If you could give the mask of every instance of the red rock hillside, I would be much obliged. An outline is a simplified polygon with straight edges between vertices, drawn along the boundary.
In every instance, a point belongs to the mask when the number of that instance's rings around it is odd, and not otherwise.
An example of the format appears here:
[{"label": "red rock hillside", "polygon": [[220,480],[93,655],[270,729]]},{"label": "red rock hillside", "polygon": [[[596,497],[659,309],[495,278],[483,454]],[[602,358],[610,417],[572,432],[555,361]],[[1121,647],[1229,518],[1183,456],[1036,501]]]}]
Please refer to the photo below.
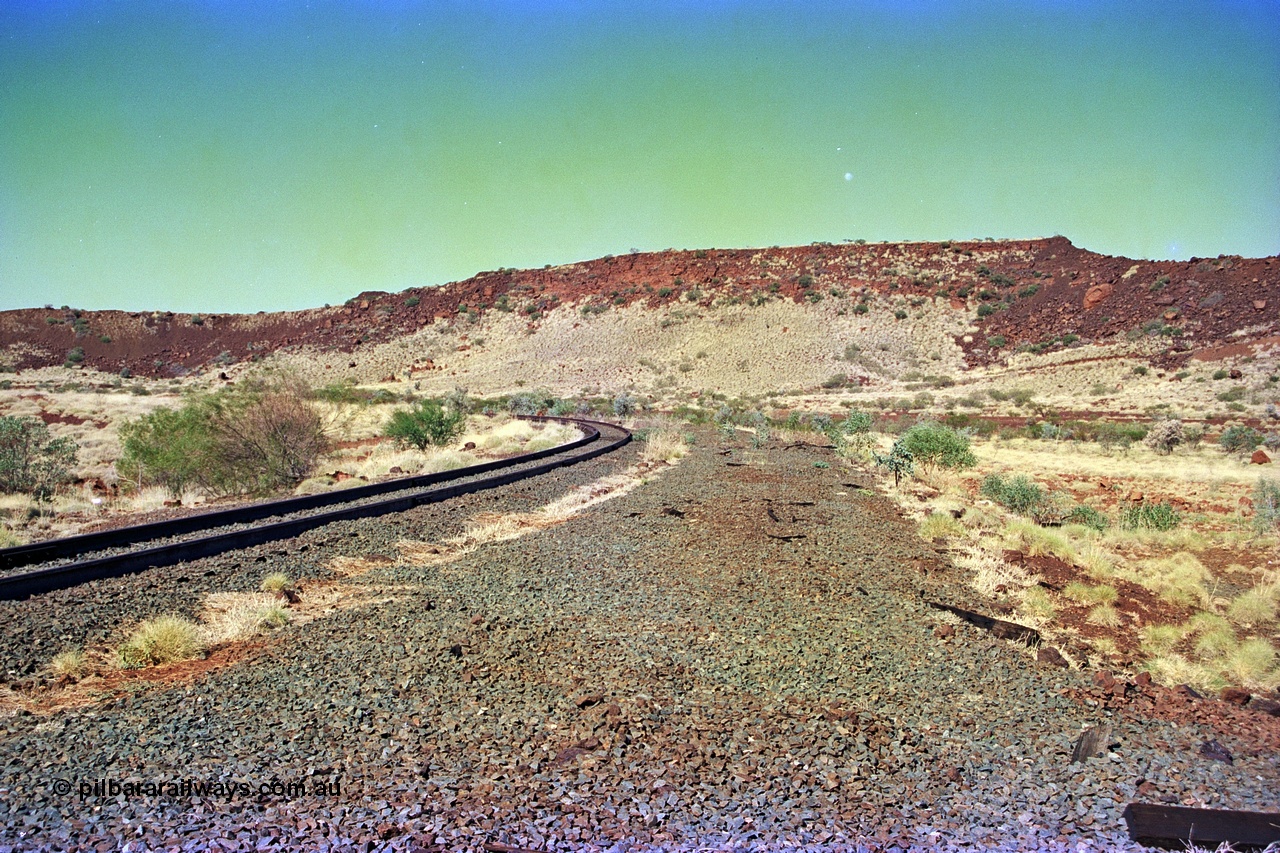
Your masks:
[{"label": "red rock hillside", "polygon": [[[341,306],[256,315],[155,313],[38,308],[0,312],[0,357],[13,369],[63,364],[83,353],[81,364],[104,371],[168,377],[251,359],[275,350],[302,347],[348,352],[416,330],[436,320],[466,312],[515,311],[536,323],[543,313],[562,305],[622,305],[639,301],[651,307],[677,300],[744,303],[776,297],[809,302],[847,293],[856,303],[882,295],[912,301],[945,299],[956,310],[976,310],[981,332],[964,345],[971,364],[988,363],[1023,345],[1042,350],[1064,345],[1065,335],[1089,344],[1117,336],[1148,334],[1167,341],[1162,362],[1176,363],[1199,351],[1280,337],[1280,258],[1223,257],[1185,261],[1140,261],[1091,253],[1059,237],[1025,241],[856,244],[816,244],[800,247],[638,253],[542,269],[485,271],[465,281],[397,293],[365,292]],[[1003,336],[1005,346],[995,349],[987,341]]]}]

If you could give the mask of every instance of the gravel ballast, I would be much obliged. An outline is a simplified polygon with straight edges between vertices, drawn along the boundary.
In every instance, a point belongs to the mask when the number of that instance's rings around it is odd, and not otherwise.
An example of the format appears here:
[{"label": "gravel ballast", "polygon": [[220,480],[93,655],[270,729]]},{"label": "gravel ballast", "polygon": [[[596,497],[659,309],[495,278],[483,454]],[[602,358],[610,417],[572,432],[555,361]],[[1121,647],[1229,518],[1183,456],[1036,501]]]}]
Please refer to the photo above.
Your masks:
[{"label": "gravel ballast", "polygon": [[[259,638],[250,655],[169,686],[146,683],[96,704],[45,714],[14,712],[0,720],[0,849],[291,849],[482,850],[485,843],[537,850],[1132,849],[1119,814],[1133,800],[1276,811],[1280,774],[1275,756],[1202,725],[1149,720],[1102,697],[1091,673],[1038,664],[1033,653],[927,606],[926,598],[981,609],[959,574],[829,449],[802,446],[755,451],[702,431],[689,456],[631,491],[554,527],[424,567],[402,561],[396,541],[442,542],[480,514],[526,512],[638,460],[635,447],[521,483],[387,518],[329,526],[300,539],[4,605],[0,647],[10,689],[48,689],[41,669],[61,647],[108,644],[137,619],[163,612],[195,613],[206,592],[255,589],[266,572],[285,571],[308,582],[333,579],[334,556],[397,558],[344,582],[369,596],[366,603]],[[1101,755],[1071,764],[1072,747],[1086,726],[1112,728]],[[1212,738],[1233,753],[1233,765],[1199,754]],[[195,782],[222,786],[200,794],[185,786]]]}]

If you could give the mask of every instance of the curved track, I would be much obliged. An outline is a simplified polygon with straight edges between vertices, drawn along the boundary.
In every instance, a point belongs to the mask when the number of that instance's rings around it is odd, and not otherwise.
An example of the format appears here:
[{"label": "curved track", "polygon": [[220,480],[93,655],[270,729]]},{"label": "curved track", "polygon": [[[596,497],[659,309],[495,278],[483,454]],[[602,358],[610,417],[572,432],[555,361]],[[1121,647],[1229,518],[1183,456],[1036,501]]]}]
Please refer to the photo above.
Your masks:
[{"label": "curved track", "polygon": [[527,420],[560,422],[574,425],[584,433],[581,438],[557,447],[440,473],[405,478],[316,495],[263,502],[237,508],[4,549],[0,549],[0,570],[40,564],[37,570],[0,576],[0,600],[17,600],[103,578],[115,577],[292,537],[332,522],[379,516],[504,485],[602,455],[631,442],[631,432],[617,425],[575,418],[528,416]]}]

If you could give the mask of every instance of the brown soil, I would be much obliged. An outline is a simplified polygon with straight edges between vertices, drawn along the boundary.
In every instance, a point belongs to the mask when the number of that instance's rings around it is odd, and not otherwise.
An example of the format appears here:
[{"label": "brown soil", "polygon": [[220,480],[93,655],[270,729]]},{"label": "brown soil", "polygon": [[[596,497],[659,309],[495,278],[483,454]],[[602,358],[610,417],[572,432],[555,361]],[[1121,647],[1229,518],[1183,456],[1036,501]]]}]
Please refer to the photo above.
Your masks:
[{"label": "brown soil", "polygon": [[[1020,344],[1044,344],[1069,333],[1088,341],[1103,341],[1159,320],[1166,348],[1153,362],[1165,368],[1225,346],[1250,348],[1253,338],[1227,337],[1242,328],[1270,323],[1280,299],[1280,266],[1275,258],[1224,257],[1186,261],[1139,261],[1091,253],[1057,237],[1030,241],[838,245],[817,244],[802,247],[639,253],[538,270],[482,272],[465,281],[399,293],[364,292],[341,306],[280,313],[191,315],[168,312],[81,312],[35,308],[0,312],[0,346],[12,368],[61,365],[74,347],[84,351],[84,364],[109,373],[126,369],[137,376],[172,377],[308,346],[330,352],[349,353],[414,332],[438,319],[451,319],[471,312],[514,311],[535,325],[543,312],[563,304],[603,308],[641,302],[654,309],[679,302],[749,301],[757,296],[798,301],[836,289],[855,300],[875,296],[920,300],[942,299],[964,311],[984,304],[1005,307],[978,322],[980,331],[962,345],[971,364],[996,361]],[[999,335],[1007,340],[1003,349],[988,348],[987,338]],[[1085,294],[1093,288],[1095,305],[1085,309]],[[1262,331],[1254,335],[1259,342],[1276,340]],[[433,369],[430,363],[412,366],[419,371]]]}]

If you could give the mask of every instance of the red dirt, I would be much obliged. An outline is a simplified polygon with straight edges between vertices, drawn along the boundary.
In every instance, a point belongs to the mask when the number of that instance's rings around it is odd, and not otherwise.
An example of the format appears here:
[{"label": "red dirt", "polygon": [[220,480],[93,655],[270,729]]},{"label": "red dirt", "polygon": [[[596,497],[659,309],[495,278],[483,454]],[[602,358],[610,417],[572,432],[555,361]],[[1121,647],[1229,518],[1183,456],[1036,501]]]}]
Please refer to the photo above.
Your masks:
[{"label": "red dirt", "polygon": [[[42,410],[36,415],[40,420],[47,425],[59,424],[80,425],[90,421],[86,419],[73,414],[64,414]],[[101,429],[107,426],[106,421],[92,421],[93,425],[97,428]]]},{"label": "red dirt", "polygon": [[[106,697],[118,697],[128,695],[131,687],[142,684],[165,686],[194,683],[208,673],[254,658],[268,646],[264,641],[244,641],[224,644],[214,649],[203,659],[183,661],[132,670],[103,669],[80,680],[62,679],[47,689],[32,683],[26,695],[18,693],[17,706],[33,713],[44,714],[66,709],[99,703]],[[0,708],[13,703],[12,699],[0,704]]]},{"label": "red dirt", "polygon": [[[1274,321],[1274,315],[1254,306],[1280,303],[1280,259],[1224,257],[1186,261],[1140,261],[1091,253],[1057,237],[1024,241],[844,245],[818,244],[802,247],[638,253],[537,270],[483,272],[465,281],[399,293],[364,292],[342,306],[253,315],[27,309],[0,312],[0,348],[15,369],[62,364],[72,347],[83,349],[84,364],[112,373],[125,368],[139,376],[168,377],[308,345],[324,351],[348,353],[469,312],[513,310],[535,325],[542,312],[561,304],[608,306],[643,302],[651,308],[690,299],[706,304],[719,300],[747,302],[756,297],[804,300],[810,292],[829,299],[833,287],[856,301],[863,293],[1005,306],[977,323],[981,330],[964,347],[971,363],[997,361],[1020,344],[1039,344],[1070,333],[1088,343],[1127,333],[1157,319],[1166,327],[1168,345],[1157,365],[1180,364],[1193,353],[1252,343],[1227,336],[1243,327]],[[986,338],[999,335],[1008,341],[1003,349],[988,348]],[[1093,287],[1096,305],[1086,311],[1085,294]],[[1127,279],[1123,276],[1137,262],[1142,269]]]},{"label": "red dirt", "polygon": [[[1113,606],[1121,618],[1118,627],[1105,627],[1089,623],[1088,614],[1094,605],[1080,604],[1060,595],[1054,599],[1058,610],[1053,625],[1074,630],[1084,640],[1109,637],[1114,641],[1120,656],[1120,662],[1127,666],[1133,663],[1141,642],[1140,628],[1155,624],[1181,624],[1193,615],[1193,610],[1166,602],[1144,587],[1119,578],[1111,578],[1104,582],[1118,591]],[[1094,581],[1081,569],[1052,556],[1024,556],[1017,552],[1008,552],[1006,559],[1023,565],[1030,575],[1040,578],[1047,587],[1057,592],[1070,583],[1077,581],[1095,587],[1103,582]],[[1075,653],[1084,651],[1081,647],[1068,650]]]},{"label": "red dirt", "polygon": [[[1109,672],[1097,672],[1092,686],[1070,689],[1066,693],[1079,703],[1090,700],[1103,708],[1114,709],[1124,716],[1170,720],[1183,726],[1193,723],[1203,725],[1214,731],[1235,754],[1269,757],[1280,751],[1280,719],[1254,709],[1213,698],[1198,698],[1178,686],[1161,686],[1147,681],[1141,675],[1133,683],[1117,679]],[[1187,746],[1194,750],[1199,743],[1191,742]]]}]

